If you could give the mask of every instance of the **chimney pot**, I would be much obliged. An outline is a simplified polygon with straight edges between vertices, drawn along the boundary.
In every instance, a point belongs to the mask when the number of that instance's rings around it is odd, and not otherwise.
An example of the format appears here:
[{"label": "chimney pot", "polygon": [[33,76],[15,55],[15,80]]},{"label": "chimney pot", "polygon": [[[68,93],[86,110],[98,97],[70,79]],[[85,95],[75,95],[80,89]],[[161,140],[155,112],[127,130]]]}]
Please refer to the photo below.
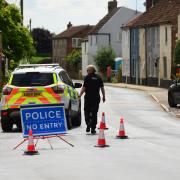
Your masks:
[{"label": "chimney pot", "polygon": [[68,29],[72,27],[72,23],[70,21],[68,25],[67,23],[67,29]]}]

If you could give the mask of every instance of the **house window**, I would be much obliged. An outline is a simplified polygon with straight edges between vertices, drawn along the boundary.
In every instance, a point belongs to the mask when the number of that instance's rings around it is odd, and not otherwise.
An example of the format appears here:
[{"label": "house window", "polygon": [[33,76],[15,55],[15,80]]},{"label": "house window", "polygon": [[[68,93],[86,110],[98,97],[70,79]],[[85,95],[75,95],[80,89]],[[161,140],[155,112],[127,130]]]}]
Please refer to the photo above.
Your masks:
[{"label": "house window", "polygon": [[168,42],[168,30],[166,26],[165,28],[165,42],[166,46]]},{"label": "house window", "polygon": [[132,59],[132,77],[135,77],[135,70],[136,66],[135,59]]},{"label": "house window", "polygon": [[148,70],[148,75],[151,76],[151,60],[149,55],[148,60],[148,61],[147,68],[148,66],[147,72]]},{"label": "house window", "polygon": [[151,76],[154,77],[155,77],[155,59],[153,59],[150,61],[151,65]]},{"label": "house window", "polygon": [[164,79],[167,79],[167,57],[163,57],[163,61],[164,75]]},{"label": "house window", "polygon": [[85,50],[84,48],[85,54],[86,52],[87,47],[85,46],[87,46],[86,42],[84,42],[84,46]]},{"label": "house window", "polygon": [[75,48],[80,48],[81,46],[81,38],[72,38],[72,47]]},{"label": "house window", "polygon": [[92,36],[90,36],[90,44],[92,47]]},{"label": "house window", "polygon": [[133,30],[133,42],[134,46],[136,42],[135,34],[135,30]]},{"label": "house window", "polygon": [[97,44],[97,36],[95,36],[95,44]]},{"label": "house window", "polygon": [[122,31],[121,28],[117,38],[118,41],[122,42]]}]

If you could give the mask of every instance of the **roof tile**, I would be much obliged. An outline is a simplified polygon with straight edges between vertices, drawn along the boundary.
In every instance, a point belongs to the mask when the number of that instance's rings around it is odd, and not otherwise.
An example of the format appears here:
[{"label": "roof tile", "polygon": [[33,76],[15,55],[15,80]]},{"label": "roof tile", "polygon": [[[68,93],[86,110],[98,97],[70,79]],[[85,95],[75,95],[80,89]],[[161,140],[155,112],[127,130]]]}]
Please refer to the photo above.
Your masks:
[{"label": "roof tile", "polygon": [[144,13],[137,19],[133,22],[132,21],[129,27],[146,26],[159,24],[166,23],[172,23],[176,20],[177,16],[180,12],[180,0],[158,0],[158,1],[155,6],[150,9],[146,12]]},{"label": "roof tile", "polygon": [[78,26],[73,26],[66,30],[54,37],[57,38],[69,38],[74,36],[78,33],[87,29],[87,35],[88,33],[93,27],[94,26],[86,25],[82,25]]}]

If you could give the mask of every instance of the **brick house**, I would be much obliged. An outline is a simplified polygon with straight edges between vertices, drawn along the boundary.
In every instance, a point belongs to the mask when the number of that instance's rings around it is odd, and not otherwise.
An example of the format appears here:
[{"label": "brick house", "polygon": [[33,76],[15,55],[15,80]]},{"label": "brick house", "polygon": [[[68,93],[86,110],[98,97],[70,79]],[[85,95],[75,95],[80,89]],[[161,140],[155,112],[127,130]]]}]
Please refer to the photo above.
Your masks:
[{"label": "brick house", "polygon": [[55,63],[59,63],[63,68],[65,65],[65,59],[68,54],[72,52],[73,49],[81,49],[81,40],[86,37],[89,32],[92,28],[93,27],[89,25],[73,26],[70,21],[69,23],[66,30],[54,37],[53,37],[52,41],[53,51],[53,62]]},{"label": "brick house", "polygon": [[[146,0],[146,12],[144,13],[133,22],[126,26],[126,32],[128,28],[130,32],[130,65],[129,69],[130,71],[128,79],[129,79],[129,83],[146,85],[155,86],[168,87],[171,82],[171,78],[173,70],[174,63],[173,62],[173,56],[178,30],[178,15],[180,12],[180,0]],[[135,58],[134,56],[134,49],[138,49]],[[124,83],[126,78],[124,76]]]}]

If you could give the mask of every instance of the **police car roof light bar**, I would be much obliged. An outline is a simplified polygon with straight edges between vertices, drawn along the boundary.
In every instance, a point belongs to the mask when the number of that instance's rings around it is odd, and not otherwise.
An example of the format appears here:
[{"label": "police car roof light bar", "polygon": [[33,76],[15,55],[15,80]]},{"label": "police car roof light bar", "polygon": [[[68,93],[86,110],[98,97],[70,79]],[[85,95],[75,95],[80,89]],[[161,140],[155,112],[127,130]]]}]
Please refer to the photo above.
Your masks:
[{"label": "police car roof light bar", "polygon": [[50,68],[51,66],[51,68],[60,67],[59,64],[27,64],[25,65],[21,65],[17,68],[19,69],[28,68],[32,68],[35,67],[33,68],[38,67],[46,67]]}]

